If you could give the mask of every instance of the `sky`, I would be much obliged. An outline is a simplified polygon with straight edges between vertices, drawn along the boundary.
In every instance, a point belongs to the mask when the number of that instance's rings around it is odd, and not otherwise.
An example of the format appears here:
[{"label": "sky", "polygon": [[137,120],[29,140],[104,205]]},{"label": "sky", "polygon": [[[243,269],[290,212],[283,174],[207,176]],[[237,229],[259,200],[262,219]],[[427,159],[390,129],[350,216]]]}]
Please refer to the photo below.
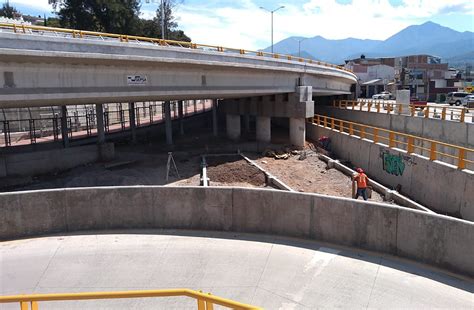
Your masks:
[{"label": "sky", "polygon": [[[265,0],[206,0],[182,0],[175,12],[179,26],[193,41],[198,43],[256,50],[270,46],[271,38],[271,14],[259,7],[263,7],[270,11],[284,5],[283,8],[274,13],[274,43],[291,36],[306,37],[322,36],[328,39],[339,39],[352,38],[384,40],[410,25],[432,21],[459,31],[474,31],[474,1],[468,0],[293,0],[289,1],[279,0],[275,1]],[[10,0],[10,4],[16,7],[23,13],[34,15],[51,15],[52,9],[47,0]],[[142,18],[152,18],[160,0],[147,3],[143,0],[142,9]]]}]

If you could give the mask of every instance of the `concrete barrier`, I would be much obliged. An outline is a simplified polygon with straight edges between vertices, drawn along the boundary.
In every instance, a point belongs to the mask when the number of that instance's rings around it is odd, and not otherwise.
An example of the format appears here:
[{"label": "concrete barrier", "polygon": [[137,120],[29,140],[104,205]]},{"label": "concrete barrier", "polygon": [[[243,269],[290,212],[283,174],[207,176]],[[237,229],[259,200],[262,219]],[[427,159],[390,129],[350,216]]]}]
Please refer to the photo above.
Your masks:
[{"label": "concrete barrier", "polygon": [[143,186],[123,187],[83,188],[4,193],[0,194],[0,241],[54,233],[115,229],[185,229],[227,231],[272,234],[312,239],[406,257],[474,277],[474,266],[471,261],[474,256],[474,223],[457,219],[389,205],[314,194],[300,193],[265,189]]},{"label": "concrete barrier", "polygon": [[[438,161],[431,161],[427,158],[416,154],[408,154],[402,150],[394,149],[380,143],[374,144],[371,140],[363,139],[313,124],[307,123],[307,136],[315,141],[323,135],[331,138],[331,147],[336,156],[366,170],[370,177],[387,186],[394,188],[401,185],[401,193],[439,213],[452,215],[474,222],[474,173],[467,170],[459,170],[454,166]],[[386,167],[385,155],[398,162],[396,167]]]},{"label": "concrete barrier", "polygon": [[372,126],[422,137],[460,146],[472,148],[474,144],[474,123],[465,122],[463,123],[432,118],[414,117],[407,115],[401,115],[371,112],[336,108],[328,106],[321,106],[315,105],[315,113],[364,124]]},{"label": "concrete barrier", "polygon": [[107,143],[103,145],[90,145],[67,148],[59,148],[48,150],[28,152],[16,152],[6,153],[0,157],[0,177],[34,176],[54,172],[70,169],[78,166],[97,161],[101,158],[105,160],[112,160],[115,155],[114,143]]}]

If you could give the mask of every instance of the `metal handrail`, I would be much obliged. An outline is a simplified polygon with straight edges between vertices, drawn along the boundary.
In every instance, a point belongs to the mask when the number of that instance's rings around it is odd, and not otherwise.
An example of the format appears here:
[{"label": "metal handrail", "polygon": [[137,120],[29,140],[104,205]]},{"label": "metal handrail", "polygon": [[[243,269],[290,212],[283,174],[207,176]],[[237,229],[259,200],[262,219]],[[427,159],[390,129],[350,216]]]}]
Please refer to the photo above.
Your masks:
[{"label": "metal handrail", "polygon": [[[408,104],[395,103],[390,101],[373,99],[359,99],[357,100],[333,100],[333,107],[344,109],[356,110],[356,106],[361,111],[363,111],[363,107],[367,104],[368,112],[375,112],[380,113],[382,109],[386,109],[388,114],[392,111],[397,111],[398,114],[402,114],[403,107],[409,106],[411,116],[415,116],[415,110],[419,108],[424,110],[423,118],[430,118],[430,114],[433,115],[439,110],[441,110],[439,117],[442,120],[446,120],[448,110],[452,112],[455,115],[459,117],[459,122],[466,122],[466,114],[469,113],[469,109],[464,107],[439,107],[426,105],[414,104]],[[376,112],[371,110],[372,106],[376,108]]]},{"label": "metal handrail", "polygon": [[[469,153],[474,154],[474,149],[468,148],[421,137],[363,124],[348,121],[321,115],[316,115],[312,118],[311,123],[344,133],[351,135],[355,135],[362,139],[370,137],[373,143],[378,143],[382,140],[387,141],[389,147],[405,150],[409,154],[413,153],[423,155],[422,152],[415,152],[418,150],[429,152],[429,158],[431,161],[438,160],[444,161],[438,155],[450,158],[457,159],[457,165],[458,169],[465,169],[467,164],[474,166],[474,161],[467,158]],[[438,151],[437,146],[442,146],[454,151],[454,155]],[[424,147],[423,143],[429,144],[430,148]],[[379,134],[381,133],[386,133],[389,137]],[[401,148],[396,146],[403,146]],[[399,139],[404,138],[405,140]]]},{"label": "metal handrail", "polygon": [[20,303],[20,310],[29,310],[31,305],[31,310],[38,310],[38,302],[63,301],[93,300],[102,299],[144,298],[157,297],[189,297],[197,300],[197,310],[212,310],[214,305],[218,305],[234,309],[250,310],[251,309],[260,309],[262,308],[234,301],[198,291],[187,289],[167,289],[165,290],[151,290],[129,291],[103,292],[73,293],[47,294],[16,295],[10,296],[0,296],[0,303]]},{"label": "metal handrail", "polygon": [[194,49],[201,49],[208,48],[213,49],[218,52],[223,52],[228,51],[237,53],[241,55],[252,54],[256,56],[267,57],[278,59],[282,58],[292,61],[320,65],[345,71],[354,74],[352,71],[344,67],[320,61],[288,55],[242,49],[230,48],[219,46],[189,42],[172,40],[168,40],[130,35],[126,35],[71,29],[29,25],[20,25],[8,23],[0,23],[0,28],[5,28],[13,30],[14,33],[27,33],[27,30],[32,31],[39,31],[70,34],[74,38],[83,38],[87,36],[118,39],[119,41],[128,43],[129,41],[146,42],[163,46],[176,46]]}]

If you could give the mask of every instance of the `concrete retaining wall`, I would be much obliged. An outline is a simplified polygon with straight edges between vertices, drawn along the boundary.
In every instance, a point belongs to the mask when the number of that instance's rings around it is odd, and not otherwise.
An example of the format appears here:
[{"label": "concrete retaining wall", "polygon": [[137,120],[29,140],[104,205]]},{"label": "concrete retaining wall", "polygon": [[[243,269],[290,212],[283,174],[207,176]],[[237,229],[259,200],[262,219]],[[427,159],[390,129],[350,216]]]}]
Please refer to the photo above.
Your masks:
[{"label": "concrete retaining wall", "polygon": [[13,153],[8,153],[0,156],[0,177],[32,176],[70,169],[78,166],[97,161],[101,158],[111,160],[114,156],[114,143],[108,143],[101,146],[97,145],[90,145],[31,152]]},{"label": "concrete retaining wall", "polygon": [[258,189],[228,188],[137,186],[124,187],[84,188],[6,193],[0,194],[0,240],[6,240],[52,233],[112,229],[140,229],[153,228],[210,230],[273,234],[314,239],[346,246],[350,246],[405,257],[451,270],[466,275],[474,276],[474,266],[471,261],[474,256],[474,223],[438,215],[382,204],[358,201],[322,195]]},{"label": "concrete retaining wall", "polygon": [[[315,141],[323,135],[330,137],[332,150],[339,158],[349,161],[354,165],[361,167],[367,171],[368,175],[381,183],[394,188],[400,185],[402,193],[439,213],[454,215],[474,222],[474,174],[466,170],[462,171],[450,165],[437,161],[430,161],[426,158],[415,154],[407,155],[405,151],[389,148],[385,145],[379,143],[375,144],[370,140],[366,139],[362,140],[355,136],[350,136],[346,133],[342,133],[313,124],[307,124],[307,136]],[[382,156],[389,156],[397,160],[404,167],[398,176],[385,167]]]}]

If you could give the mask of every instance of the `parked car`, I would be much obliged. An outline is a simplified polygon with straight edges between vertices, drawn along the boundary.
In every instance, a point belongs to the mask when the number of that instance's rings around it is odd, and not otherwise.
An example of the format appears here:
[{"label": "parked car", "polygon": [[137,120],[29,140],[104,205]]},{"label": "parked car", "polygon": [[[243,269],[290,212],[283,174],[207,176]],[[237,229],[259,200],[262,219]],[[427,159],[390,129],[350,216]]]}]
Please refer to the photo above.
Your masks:
[{"label": "parked car", "polygon": [[411,97],[410,100],[410,106],[415,106],[416,108],[420,108],[422,111],[427,105],[427,101],[423,100],[421,100],[417,97]]},{"label": "parked car", "polygon": [[471,95],[468,95],[463,98],[462,97],[461,104],[464,106],[468,108],[474,108],[474,94],[469,94]]},{"label": "parked car", "polygon": [[462,104],[462,99],[471,94],[464,92],[452,92],[447,94],[446,101],[449,105],[453,105],[454,103],[457,107],[458,106]]},{"label": "parked car", "polygon": [[372,98],[372,99],[376,99],[391,100],[396,98],[391,94],[391,93],[387,91],[383,91],[382,93],[373,95]]}]

